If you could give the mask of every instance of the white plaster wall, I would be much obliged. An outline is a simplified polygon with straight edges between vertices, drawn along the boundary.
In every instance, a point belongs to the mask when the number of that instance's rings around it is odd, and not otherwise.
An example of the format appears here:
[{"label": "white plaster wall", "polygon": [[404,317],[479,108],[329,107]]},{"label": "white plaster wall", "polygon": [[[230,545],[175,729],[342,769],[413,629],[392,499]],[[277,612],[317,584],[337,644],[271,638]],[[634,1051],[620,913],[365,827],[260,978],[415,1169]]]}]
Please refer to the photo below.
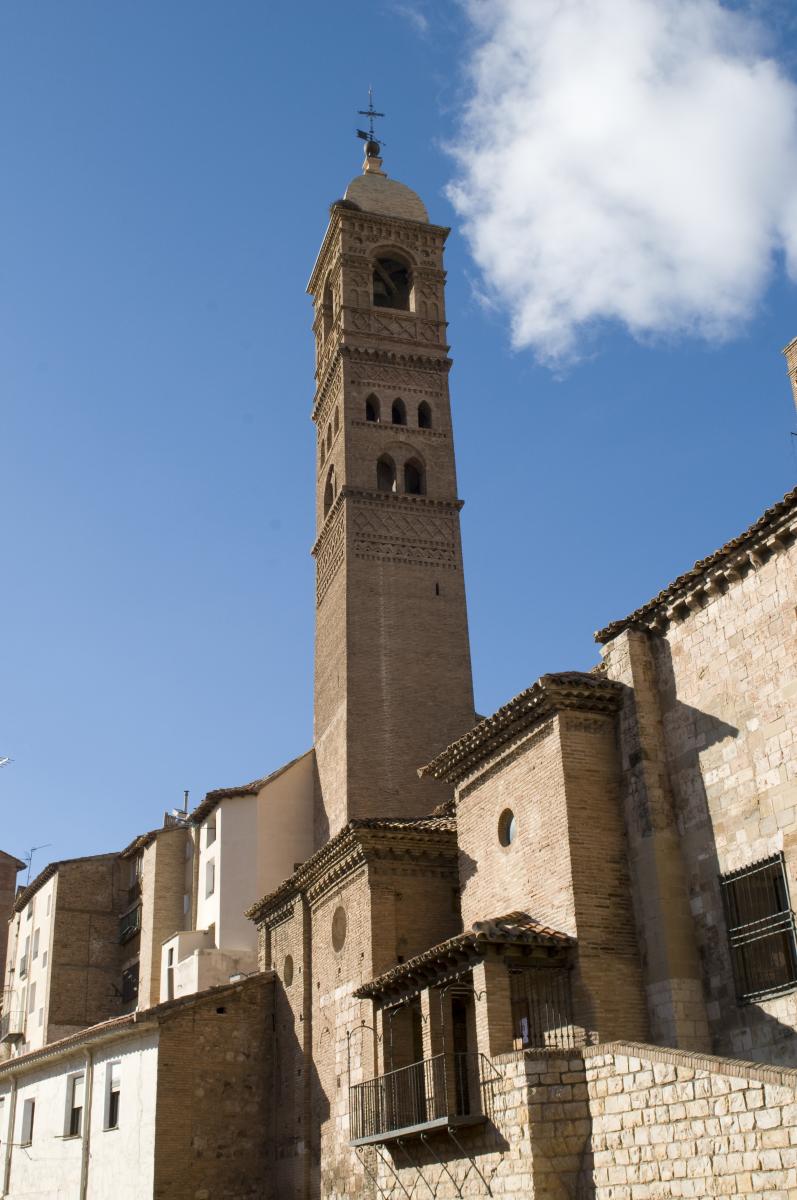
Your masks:
[{"label": "white plaster wall", "polygon": [[244,915],[245,911],[254,902],[258,872],[257,811],[260,797],[247,796],[224,799],[217,808],[216,885],[218,900],[217,946],[225,952],[257,948],[257,934],[254,925]]},{"label": "white plaster wall", "polygon": [[[155,1120],[157,1069],[157,1031],[149,1031],[95,1048],[90,1123],[90,1153],[87,1198],[91,1200],[151,1200],[154,1172]],[[82,1137],[64,1138],[69,1077],[73,1072],[86,1070],[85,1051],[75,1056],[34,1067],[18,1079],[8,1200],[36,1197],[46,1200],[73,1200],[79,1193],[82,1150],[88,1127],[85,1112]],[[121,1086],[118,1130],[104,1130],[106,1065],[119,1060]],[[0,1078],[0,1096],[5,1097],[0,1127],[0,1163],[8,1142],[11,1101],[11,1081]],[[35,1098],[35,1115],[32,1144],[24,1148],[20,1146],[25,1098]]]}]

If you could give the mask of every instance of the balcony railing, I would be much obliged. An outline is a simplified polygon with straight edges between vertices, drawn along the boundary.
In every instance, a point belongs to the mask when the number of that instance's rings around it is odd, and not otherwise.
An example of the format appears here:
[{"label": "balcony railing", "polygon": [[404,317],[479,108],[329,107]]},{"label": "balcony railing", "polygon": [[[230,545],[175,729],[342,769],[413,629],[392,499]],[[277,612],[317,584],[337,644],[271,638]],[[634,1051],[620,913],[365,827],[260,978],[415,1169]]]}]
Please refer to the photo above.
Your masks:
[{"label": "balcony railing", "polygon": [[434,1128],[475,1123],[484,1119],[481,1106],[480,1055],[468,1053],[448,1053],[435,1056],[350,1087],[350,1133],[352,1144],[385,1141]]},{"label": "balcony railing", "polygon": [[0,1020],[0,1042],[6,1042],[15,1041],[24,1036],[24,1013],[20,1011],[12,1011],[4,1014]]},{"label": "balcony railing", "polygon": [[126,941],[139,931],[141,926],[141,906],[139,905],[123,915],[119,921],[119,942],[122,943]]}]

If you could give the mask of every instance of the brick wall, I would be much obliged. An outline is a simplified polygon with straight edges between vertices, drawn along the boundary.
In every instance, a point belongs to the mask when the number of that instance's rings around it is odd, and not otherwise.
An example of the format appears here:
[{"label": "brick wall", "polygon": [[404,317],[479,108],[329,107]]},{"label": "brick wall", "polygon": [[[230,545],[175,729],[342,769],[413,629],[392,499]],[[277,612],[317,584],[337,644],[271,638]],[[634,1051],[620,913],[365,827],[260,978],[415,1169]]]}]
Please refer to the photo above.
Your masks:
[{"label": "brick wall", "polygon": [[194,1000],[160,1016],[154,1185],[153,1200],[266,1200],[281,1193],[272,1191],[264,1133],[269,1111],[273,982],[269,974],[251,978],[234,990]]},{"label": "brick wall", "polygon": [[[609,715],[563,711],[501,749],[457,790],[457,816],[464,927],[517,909],[576,939],[574,984],[575,1019],[590,1037],[647,1036],[647,1017],[631,903],[626,845],[620,801],[614,718]],[[499,821],[507,808],[516,815],[515,841],[505,847],[499,837]]]},{"label": "brick wall", "polygon": [[190,831],[179,826],[160,831],[143,853],[142,894],[142,922],[140,940],[140,967],[138,1007],[143,1009],[160,1001],[161,950],[163,941],[177,931],[186,927],[191,915],[184,913],[183,898],[186,891],[186,846],[191,838]]},{"label": "brick wall", "polygon": [[120,1014],[119,982],[120,948],[118,938],[118,914],[125,904],[126,886],[122,865],[115,855],[64,863],[59,866],[54,912],[50,966],[49,1008],[46,1018],[46,1040],[50,1041]]}]

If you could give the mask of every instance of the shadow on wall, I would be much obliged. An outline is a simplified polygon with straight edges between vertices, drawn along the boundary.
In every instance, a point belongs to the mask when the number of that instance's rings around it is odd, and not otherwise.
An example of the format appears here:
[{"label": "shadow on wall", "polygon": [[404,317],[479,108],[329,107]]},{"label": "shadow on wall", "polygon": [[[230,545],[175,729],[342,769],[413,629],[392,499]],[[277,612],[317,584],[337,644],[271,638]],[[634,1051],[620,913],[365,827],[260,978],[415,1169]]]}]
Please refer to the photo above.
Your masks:
[{"label": "shadow on wall", "polygon": [[[713,747],[740,736],[739,729],[716,716],[678,701],[670,644],[664,638],[654,638],[652,645],[664,729],[668,773],[701,965],[703,985],[714,1053],[788,1066],[797,1066],[797,1037],[793,1028],[767,1013],[760,1003],[738,1004],[720,881],[721,871],[712,817],[700,757]],[[747,811],[737,800],[734,804],[736,822],[741,827],[748,816],[756,816],[760,799],[754,795]]]},{"label": "shadow on wall", "polygon": [[295,1015],[282,980],[275,977],[273,1054],[271,1065],[270,1120],[267,1132],[271,1148],[270,1195],[275,1200],[290,1197],[320,1197],[320,1129],[330,1114],[330,1106],[312,1059],[306,1052],[301,1039],[305,1024],[300,1018],[302,1005]]}]

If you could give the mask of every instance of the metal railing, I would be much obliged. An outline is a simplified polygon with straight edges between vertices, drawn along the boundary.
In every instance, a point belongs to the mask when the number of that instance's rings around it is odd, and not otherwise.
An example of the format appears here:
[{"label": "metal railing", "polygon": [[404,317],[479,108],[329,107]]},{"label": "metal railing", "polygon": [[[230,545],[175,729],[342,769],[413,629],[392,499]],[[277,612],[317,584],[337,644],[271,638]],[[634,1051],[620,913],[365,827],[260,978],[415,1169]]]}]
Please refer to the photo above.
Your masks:
[{"label": "metal railing", "polygon": [[0,1019],[0,1042],[16,1040],[24,1035],[24,1013],[19,1011],[12,1011],[2,1015]]},{"label": "metal railing", "polygon": [[362,1083],[350,1086],[350,1138],[354,1141],[424,1126],[449,1119],[473,1116],[479,1111],[479,1092],[480,1088],[479,1055],[472,1053],[447,1053],[423,1060]]},{"label": "metal railing", "polygon": [[123,915],[119,921],[119,941],[124,942],[134,935],[141,928],[141,906],[139,905]]}]

